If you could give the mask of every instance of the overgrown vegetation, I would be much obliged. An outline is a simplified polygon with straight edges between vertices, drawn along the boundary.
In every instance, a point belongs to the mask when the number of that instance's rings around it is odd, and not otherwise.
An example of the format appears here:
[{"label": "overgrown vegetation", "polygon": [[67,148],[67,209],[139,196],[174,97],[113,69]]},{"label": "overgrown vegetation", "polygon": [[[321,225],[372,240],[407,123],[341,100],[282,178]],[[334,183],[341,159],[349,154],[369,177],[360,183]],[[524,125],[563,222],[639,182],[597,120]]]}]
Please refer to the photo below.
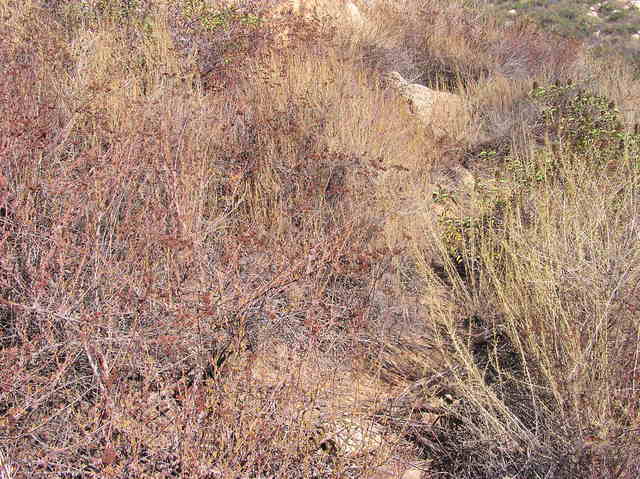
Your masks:
[{"label": "overgrown vegetation", "polygon": [[491,15],[497,16],[504,22],[509,23],[515,18],[526,16],[530,18],[547,31],[571,38],[579,38],[592,48],[595,55],[604,56],[615,54],[622,55],[640,71],[640,10],[637,4],[627,0],[606,0],[598,2],[594,0],[519,1],[507,0],[490,1],[486,0],[479,0],[478,4],[487,8]]},{"label": "overgrown vegetation", "polygon": [[[505,27],[462,2],[436,0],[359,5],[368,23],[356,29],[330,9],[303,16],[277,9],[276,2],[37,1],[0,3],[0,203],[0,477],[388,477],[399,477],[412,463],[425,477],[632,478],[640,476],[638,339],[640,334],[640,135],[638,131],[640,87],[632,66],[618,57],[595,57],[578,42],[544,34],[526,19]],[[391,69],[416,81],[459,93],[469,104],[470,123],[442,124],[445,134],[436,137],[412,116],[401,98],[380,80]]]}]

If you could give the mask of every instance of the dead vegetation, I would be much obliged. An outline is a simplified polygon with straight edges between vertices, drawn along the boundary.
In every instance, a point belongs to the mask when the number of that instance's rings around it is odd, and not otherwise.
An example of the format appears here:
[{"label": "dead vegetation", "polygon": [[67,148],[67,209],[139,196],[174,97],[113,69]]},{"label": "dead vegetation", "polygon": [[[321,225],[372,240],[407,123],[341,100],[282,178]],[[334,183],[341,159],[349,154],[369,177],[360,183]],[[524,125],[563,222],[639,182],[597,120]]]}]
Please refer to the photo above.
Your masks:
[{"label": "dead vegetation", "polygon": [[[639,137],[635,132],[640,86],[624,62],[591,60],[578,43],[543,36],[529,23],[502,29],[460,3],[433,0],[360,7],[369,20],[363,30],[342,29],[332,16],[270,15],[270,2],[93,2],[3,1],[0,10],[0,122],[0,477],[301,477],[486,477],[633,478],[639,475],[638,349],[640,294]],[[454,90],[470,102],[473,122],[436,139],[403,108],[402,100],[380,81],[391,68],[429,86]]]}]

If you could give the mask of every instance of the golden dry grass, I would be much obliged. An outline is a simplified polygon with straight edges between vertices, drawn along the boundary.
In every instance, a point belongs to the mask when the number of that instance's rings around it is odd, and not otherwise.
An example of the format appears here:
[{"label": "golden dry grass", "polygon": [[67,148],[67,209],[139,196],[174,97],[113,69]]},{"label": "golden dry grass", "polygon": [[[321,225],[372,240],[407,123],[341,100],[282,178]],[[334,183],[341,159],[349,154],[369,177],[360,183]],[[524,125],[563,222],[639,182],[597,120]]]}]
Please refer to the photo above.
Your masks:
[{"label": "golden dry grass", "polygon": [[[532,85],[568,81],[613,100],[626,123],[611,135],[634,131],[640,83],[622,60],[595,61],[576,43],[543,37],[534,26],[524,23],[505,28],[459,2],[425,1],[360,7],[369,20],[362,30],[347,28],[335,17],[270,16],[266,3],[180,2],[5,2],[0,9],[0,127],[0,477],[379,477],[402,466],[426,477],[638,477],[638,361],[640,256],[638,149],[631,134],[598,143],[600,150],[571,143],[541,120],[542,108],[532,95]],[[380,79],[389,70],[461,95],[470,107],[470,124],[443,126],[447,134],[434,137]]]}]

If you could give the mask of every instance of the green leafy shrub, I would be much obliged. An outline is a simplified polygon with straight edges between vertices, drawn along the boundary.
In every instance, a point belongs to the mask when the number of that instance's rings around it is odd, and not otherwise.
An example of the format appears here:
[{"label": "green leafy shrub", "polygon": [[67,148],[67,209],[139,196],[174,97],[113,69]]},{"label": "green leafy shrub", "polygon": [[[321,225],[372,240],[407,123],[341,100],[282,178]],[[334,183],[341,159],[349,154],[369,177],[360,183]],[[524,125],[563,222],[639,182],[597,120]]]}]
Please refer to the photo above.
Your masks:
[{"label": "green leafy shrub", "polygon": [[601,95],[583,90],[570,82],[565,85],[534,86],[531,96],[540,111],[537,121],[533,128],[533,134],[539,143],[547,146],[536,151],[533,156],[522,156],[512,157],[507,160],[507,170],[514,176],[514,180],[521,186],[528,187],[545,180],[557,179],[559,168],[565,163],[587,162],[592,174],[600,174],[603,170],[613,168],[625,160],[637,163],[640,144],[640,137],[637,130],[630,132],[625,129],[618,110],[613,102]]},{"label": "green leafy shrub", "polygon": [[183,14],[188,18],[199,24],[204,30],[211,31],[223,30],[227,31],[233,28],[234,23],[237,23],[248,26],[257,26],[264,20],[254,12],[248,11],[244,11],[233,5],[224,6],[221,8],[213,8],[202,0],[189,0],[184,3],[182,10]]},{"label": "green leafy shrub", "polygon": [[[638,126],[631,132],[625,130],[618,110],[610,100],[604,96],[588,92],[569,82],[563,85],[559,83],[547,86],[535,86],[529,95],[540,112],[533,126],[533,133],[537,140],[539,147],[532,155],[512,154],[506,157],[504,167],[515,189],[510,196],[496,195],[490,191],[479,192],[478,202],[482,213],[475,216],[457,217],[447,205],[456,203],[455,195],[448,191],[439,191],[434,194],[434,201],[446,206],[439,219],[442,230],[442,237],[448,256],[459,266],[469,257],[470,242],[473,235],[499,224],[504,211],[521,197],[520,192],[533,189],[548,182],[563,182],[566,175],[576,173],[574,167],[580,162],[580,170],[597,176],[628,162],[636,168],[640,166],[640,134]],[[481,151],[477,158],[484,160],[496,155],[496,151]]]},{"label": "green leafy shrub", "polygon": [[571,84],[564,85],[555,85],[548,87],[539,87],[533,90],[532,96],[540,102],[543,108],[542,117],[546,134],[553,136],[555,141],[569,143],[577,153],[589,153],[595,150],[605,151],[609,153],[614,153],[618,150],[619,142],[625,138],[622,124],[619,118],[619,113],[614,104],[608,98],[588,92],[584,92]]}]

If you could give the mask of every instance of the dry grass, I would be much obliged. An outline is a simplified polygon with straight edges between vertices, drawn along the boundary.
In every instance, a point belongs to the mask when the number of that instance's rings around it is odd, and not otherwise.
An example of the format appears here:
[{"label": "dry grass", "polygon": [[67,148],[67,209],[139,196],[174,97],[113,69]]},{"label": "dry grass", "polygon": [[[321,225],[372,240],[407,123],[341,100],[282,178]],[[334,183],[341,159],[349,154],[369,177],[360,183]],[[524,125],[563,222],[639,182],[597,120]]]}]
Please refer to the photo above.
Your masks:
[{"label": "dry grass", "polygon": [[[426,477],[638,477],[638,354],[640,277],[637,150],[630,147],[604,162],[589,161],[589,154],[555,146],[541,133],[540,107],[530,95],[533,80],[545,84],[569,78],[616,101],[630,128],[636,116],[639,85],[623,62],[604,66],[588,58],[577,44],[544,38],[529,24],[504,30],[455,2],[405,2],[361,9],[370,19],[362,30],[345,28],[330,17],[269,16],[268,3],[174,2],[39,2],[0,2],[0,92],[0,477],[383,477],[382,465],[420,463]],[[425,84],[457,90],[472,106],[473,123],[434,139],[380,81],[380,74],[392,68]],[[528,181],[528,170],[554,157],[554,171],[542,181]]]}]

